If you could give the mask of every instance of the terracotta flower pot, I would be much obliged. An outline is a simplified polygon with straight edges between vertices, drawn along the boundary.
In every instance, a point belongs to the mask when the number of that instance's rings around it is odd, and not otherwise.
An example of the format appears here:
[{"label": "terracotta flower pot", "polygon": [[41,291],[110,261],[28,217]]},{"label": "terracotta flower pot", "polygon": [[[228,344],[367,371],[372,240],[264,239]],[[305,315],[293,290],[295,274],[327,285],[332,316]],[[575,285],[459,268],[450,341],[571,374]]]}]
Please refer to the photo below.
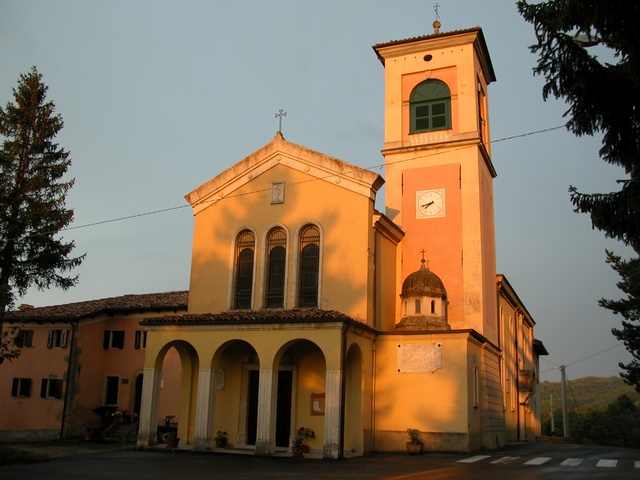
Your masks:
[{"label": "terracotta flower pot", "polygon": [[167,448],[177,448],[178,444],[179,444],[180,438],[170,437],[166,439],[167,444]]},{"label": "terracotta flower pot", "polygon": [[293,446],[291,447],[292,451],[292,456],[295,457],[303,457],[303,446]]},{"label": "terracotta flower pot", "polygon": [[406,446],[408,453],[413,455],[422,453],[423,451],[424,444],[420,443],[406,442]]}]

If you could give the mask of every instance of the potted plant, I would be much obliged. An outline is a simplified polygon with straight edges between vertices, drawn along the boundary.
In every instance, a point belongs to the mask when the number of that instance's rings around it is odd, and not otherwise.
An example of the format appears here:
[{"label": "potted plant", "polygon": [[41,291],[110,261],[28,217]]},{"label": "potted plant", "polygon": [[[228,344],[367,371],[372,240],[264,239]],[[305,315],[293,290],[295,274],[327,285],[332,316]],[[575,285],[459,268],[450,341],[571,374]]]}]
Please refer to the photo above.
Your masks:
[{"label": "potted plant", "polygon": [[85,441],[93,441],[97,432],[97,428],[96,427],[92,425],[88,425],[85,430]]},{"label": "potted plant", "polygon": [[406,447],[409,454],[417,454],[422,453],[424,445],[422,438],[422,433],[417,429],[408,428],[407,431],[410,441],[406,443]]},{"label": "potted plant", "polygon": [[226,446],[227,442],[227,432],[219,430],[216,434],[214,438],[215,442],[217,448],[223,448]]},{"label": "potted plant", "polygon": [[167,448],[177,448],[180,440],[181,439],[177,437],[177,431],[173,430],[170,430],[170,431],[164,434],[163,437],[167,445]]},{"label": "potted plant", "polygon": [[306,451],[308,452],[308,446],[305,445],[305,440],[308,438],[315,438],[315,433],[311,428],[305,427],[300,427],[296,432],[293,439],[292,446],[292,455],[296,457],[302,457],[305,451],[305,447],[307,447]]}]

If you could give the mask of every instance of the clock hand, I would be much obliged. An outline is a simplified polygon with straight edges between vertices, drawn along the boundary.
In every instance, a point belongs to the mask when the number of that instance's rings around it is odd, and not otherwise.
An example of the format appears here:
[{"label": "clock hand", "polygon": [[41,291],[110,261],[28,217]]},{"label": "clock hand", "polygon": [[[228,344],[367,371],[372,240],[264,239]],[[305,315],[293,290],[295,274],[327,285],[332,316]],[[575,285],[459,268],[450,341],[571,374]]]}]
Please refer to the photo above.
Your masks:
[{"label": "clock hand", "polygon": [[424,208],[427,208],[433,204],[434,204],[434,201],[430,201],[429,203],[425,204],[424,204],[420,207]]}]

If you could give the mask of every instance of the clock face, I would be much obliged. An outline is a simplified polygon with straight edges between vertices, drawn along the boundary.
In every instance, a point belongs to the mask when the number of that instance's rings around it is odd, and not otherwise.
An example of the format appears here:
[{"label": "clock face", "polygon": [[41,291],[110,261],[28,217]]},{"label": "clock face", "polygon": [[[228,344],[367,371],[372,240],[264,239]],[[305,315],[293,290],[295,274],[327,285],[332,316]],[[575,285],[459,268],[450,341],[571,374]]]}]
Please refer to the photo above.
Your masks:
[{"label": "clock face", "polygon": [[435,189],[416,192],[416,218],[424,218],[445,217],[445,193],[444,189]]}]

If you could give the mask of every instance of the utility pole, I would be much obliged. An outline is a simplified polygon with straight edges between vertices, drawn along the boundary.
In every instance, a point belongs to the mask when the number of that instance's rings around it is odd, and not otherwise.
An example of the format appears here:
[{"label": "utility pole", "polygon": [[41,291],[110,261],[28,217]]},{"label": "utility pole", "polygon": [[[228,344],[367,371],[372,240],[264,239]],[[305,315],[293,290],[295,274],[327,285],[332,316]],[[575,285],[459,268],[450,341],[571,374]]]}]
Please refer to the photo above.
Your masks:
[{"label": "utility pole", "polygon": [[561,379],[562,404],[563,420],[563,436],[567,439],[569,436],[569,427],[567,407],[566,394],[566,385],[565,387],[566,379],[565,366],[561,364],[560,369],[562,378]]},{"label": "utility pole", "polygon": [[555,436],[555,424],[554,417],[553,398],[553,394],[550,394],[550,398],[551,422],[551,426],[550,431],[551,429],[551,435]]}]

